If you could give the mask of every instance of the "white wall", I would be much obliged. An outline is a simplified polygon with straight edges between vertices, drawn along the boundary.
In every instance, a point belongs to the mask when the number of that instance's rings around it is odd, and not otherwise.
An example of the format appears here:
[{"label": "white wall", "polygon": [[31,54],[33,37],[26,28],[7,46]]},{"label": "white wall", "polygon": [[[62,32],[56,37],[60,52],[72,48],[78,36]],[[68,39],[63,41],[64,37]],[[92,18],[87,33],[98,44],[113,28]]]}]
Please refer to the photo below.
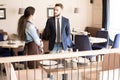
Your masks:
[{"label": "white wall", "polygon": [[[17,28],[17,24],[18,20],[21,15],[18,14],[18,8],[23,7],[32,6],[36,8],[36,17],[34,21],[35,25],[37,26],[40,31],[42,31],[44,28],[46,23],[47,17],[47,8],[50,7],[54,7],[54,4],[59,2],[63,3],[64,6],[63,15],[70,19],[71,29],[74,28],[78,30],[78,31],[83,30],[87,26],[91,26],[92,24],[92,5],[94,4],[90,4],[90,0],[22,0],[24,1],[20,0],[3,0],[1,1],[0,2],[0,3],[7,4],[4,6],[0,6],[0,8],[6,8],[6,19],[4,20],[0,20],[0,29],[4,29],[6,31],[10,34],[12,33],[16,33]],[[79,7],[80,9],[79,13],[78,14],[74,14],[74,9],[75,7]]]}]

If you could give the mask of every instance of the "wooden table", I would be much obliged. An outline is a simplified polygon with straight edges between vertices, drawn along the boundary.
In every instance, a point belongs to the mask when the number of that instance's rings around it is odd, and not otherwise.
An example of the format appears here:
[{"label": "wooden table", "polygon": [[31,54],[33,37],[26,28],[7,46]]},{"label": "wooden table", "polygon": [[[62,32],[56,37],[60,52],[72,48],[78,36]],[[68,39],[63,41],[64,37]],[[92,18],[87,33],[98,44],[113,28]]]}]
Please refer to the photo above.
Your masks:
[{"label": "wooden table", "polygon": [[25,44],[26,43],[18,40],[14,40],[16,41],[0,41],[0,47],[5,48],[9,48],[11,51],[12,53],[12,49],[14,51],[15,49],[15,54],[13,55],[17,55],[17,52],[20,47],[24,47]]},{"label": "wooden table", "polygon": [[21,46],[24,46],[25,42],[24,42],[17,40],[15,41],[0,41],[0,47],[5,48],[17,48]]},{"label": "wooden table", "polygon": [[[53,78],[56,80],[62,80],[63,78],[62,74],[63,76],[63,74],[67,74],[67,80],[71,80],[71,73],[73,77],[74,75],[74,80],[78,80],[78,76],[79,74],[79,79],[81,80],[81,79],[83,76],[83,74],[87,74],[89,72],[95,72],[97,69],[98,71],[102,70],[102,62],[93,62],[95,63],[83,64],[79,64],[79,62],[77,66],[75,69],[72,65],[75,65],[73,64],[71,65],[71,63],[68,67],[67,64],[63,66],[59,66],[59,64],[54,65],[50,66],[42,66],[43,69],[49,74],[53,75]],[[59,79],[56,79],[57,78]]]},{"label": "wooden table", "polygon": [[93,37],[89,37],[90,43],[93,43],[91,44],[96,43],[102,43],[107,41],[107,39],[103,38]]},{"label": "wooden table", "polygon": [[[5,48],[9,48],[10,50],[11,53],[12,51],[12,49],[16,49],[22,46],[24,46],[25,42],[22,42],[18,40],[16,41],[0,41],[0,47]],[[14,71],[13,65],[10,63],[4,63],[7,76],[7,80],[17,80],[16,76],[15,75],[16,75]],[[10,76],[14,76],[16,77],[11,78],[13,77],[10,78]]]},{"label": "wooden table", "polygon": [[[99,64],[99,69],[101,69],[102,65],[101,67],[102,63],[103,62],[94,62],[90,63],[92,62],[84,64],[80,64],[78,63],[76,68],[72,67],[74,66],[74,62],[70,63],[66,63],[62,66],[58,65],[60,64],[52,65],[40,65],[48,72],[55,72],[59,71],[57,72],[64,71],[68,71],[72,69],[73,70],[83,69],[82,70],[83,72],[85,67],[87,71],[87,69],[90,70],[91,66],[92,63],[92,68],[95,68],[93,69],[94,71]],[[68,65],[69,64],[71,65]]]}]

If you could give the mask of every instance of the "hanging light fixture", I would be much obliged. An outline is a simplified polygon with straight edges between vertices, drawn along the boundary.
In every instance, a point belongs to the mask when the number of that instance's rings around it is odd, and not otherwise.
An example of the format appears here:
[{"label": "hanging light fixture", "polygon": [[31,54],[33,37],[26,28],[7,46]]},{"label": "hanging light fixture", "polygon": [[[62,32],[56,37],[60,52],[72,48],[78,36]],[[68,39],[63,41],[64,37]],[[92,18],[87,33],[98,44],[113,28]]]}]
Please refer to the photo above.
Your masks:
[{"label": "hanging light fixture", "polygon": [[74,8],[74,13],[79,13],[79,8]]},{"label": "hanging light fixture", "polygon": [[93,4],[93,0],[90,0],[90,3]]},{"label": "hanging light fixture", "polygon": [[21,3],[22,7],[20,9],[19,7],[18,14],[24,14],[25,7],[24,9],[23,6],[23,1],[21,1]]},{"label": "hanging light fixture", "polygon": [[22,8],[19,8],[18,14],[24,14],[24,10],[26,9]]},{"label": "hanging light fixture", "polygon": [[76,7],[74,9],[74,13],[79,13],[79,0],[75,1],[77,2]]}]

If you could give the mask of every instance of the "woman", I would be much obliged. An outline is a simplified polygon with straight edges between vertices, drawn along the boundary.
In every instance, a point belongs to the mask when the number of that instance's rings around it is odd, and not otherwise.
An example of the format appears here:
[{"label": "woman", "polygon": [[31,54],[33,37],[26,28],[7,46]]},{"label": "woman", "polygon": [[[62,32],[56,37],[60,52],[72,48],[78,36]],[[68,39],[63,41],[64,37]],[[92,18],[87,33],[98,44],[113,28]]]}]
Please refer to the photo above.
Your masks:
[{"label": "woman", "polygon": [[[30,6],[31,7],[27,7],[24,12],[24,15],[20,17],[19,21],[18,22],[18,27],[17,32],[18,30],[18,35],[21,41],[25,41],[25,49],[24,47],[25,51],[24,49],[26,55],[32,55],[39,54],[43,53],[41,52],[43,47],[43,43],[39,37],[38,31],[35,26],[32,22],[35,11],[35,8],[34,8]],[[29,61],[28,63],[28,67],[30,68],[34,68],[35,66],[33,61]],[[38,67],[38,63],[36,60],[37,65],[36,63],[36,67]]]}]

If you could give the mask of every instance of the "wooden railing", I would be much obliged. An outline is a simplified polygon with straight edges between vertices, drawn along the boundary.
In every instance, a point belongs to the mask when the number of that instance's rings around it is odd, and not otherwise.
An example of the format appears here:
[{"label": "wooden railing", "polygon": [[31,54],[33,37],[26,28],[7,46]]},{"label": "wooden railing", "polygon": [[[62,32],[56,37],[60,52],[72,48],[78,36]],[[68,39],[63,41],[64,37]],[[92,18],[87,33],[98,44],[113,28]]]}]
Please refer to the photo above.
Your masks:
[{"label": "wooden railing", "polygon": [[[114,70],[119,69],[120,58],[119,53],[120,53],[120,49],[103,49],[101,50],[86,51],[74,52],[66,52],[62,51],[61,53],[56,54],[52,54],[34,55],[21,56],[5,57],[1,57],[0,60],[0,64],[3,65],[4,63],[5,68],[6,72],[5,70],[6,75],[5,76],[3,72],[4,66],[1,71],[1,76],[3,80],[45,80],[49,79],[54,80],[105,80],[103,74],[104,71]],[[31,69],[30,70],[27,66],[27,61],[40,61],[40,67],[36,69],[37,68]],[[90,56],[92,55],[97,56],[97,61],[93,62],[89,62],[89,60],[85,58],[87,57],[85,56]],[[49,64],[52,64],[52,60],[53,61],[57,62],[56,66],[53,67],[53,65],[47,66],[41,65],[45,62],[43,61],[49,61]],[[17,67],[20,67],[21,64],[25,66],[24,67],[23,69],[19,68],[15,69],[17,64]],[[62,63],[62,67],[57,63]],[[104,57],[102,58],[101,59],[101,54]],[[82,63],[81,65],[81,59],[82,61],[83,59]],[[84,55],[84,59],[83,57]],[[99,59],[100,57],[100,61]],[[106,80],[108,80],[107,78]],[[113,78],[112,80],[114,80]]]}]

